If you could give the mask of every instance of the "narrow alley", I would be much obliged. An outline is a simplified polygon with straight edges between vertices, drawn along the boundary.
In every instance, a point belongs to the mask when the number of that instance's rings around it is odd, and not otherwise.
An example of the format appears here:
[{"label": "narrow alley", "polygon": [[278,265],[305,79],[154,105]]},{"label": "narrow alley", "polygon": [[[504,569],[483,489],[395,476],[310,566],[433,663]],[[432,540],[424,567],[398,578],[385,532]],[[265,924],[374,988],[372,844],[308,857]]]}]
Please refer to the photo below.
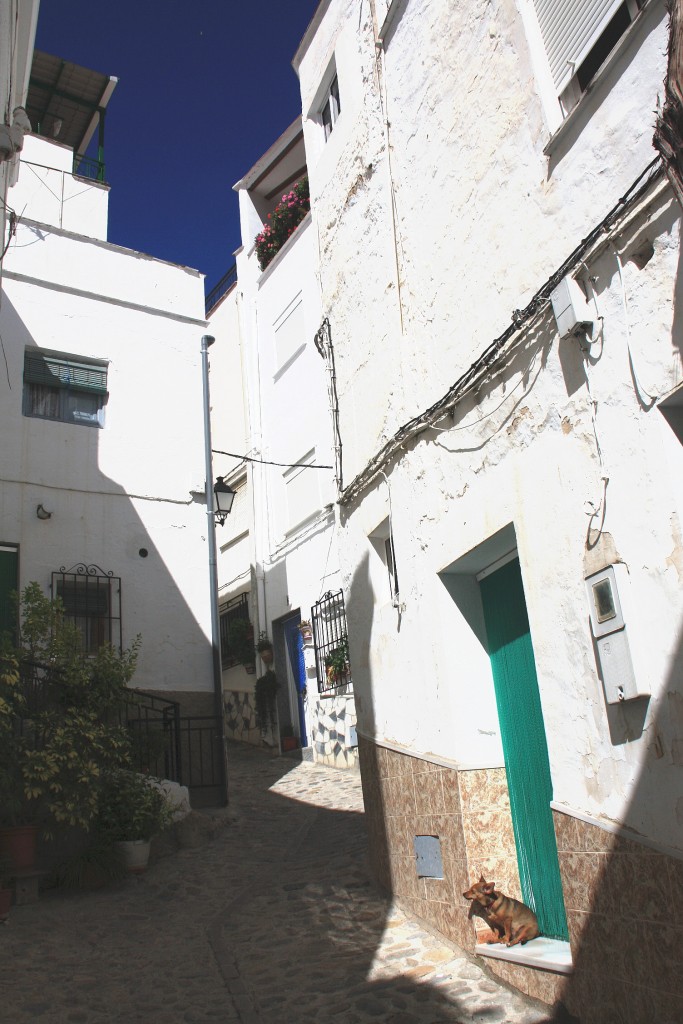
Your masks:
[{"label": "narrow alley", "polygon": [[552,1017],[549,1010],[500,984],[469,957],[378,896],[367,877],[360,775],[282,757],[272,758],[252,747],[229,745],[231,805],[210,820],[214,835],[159,858],[147,873],[93,892],[50,891],[34,905],[14,907],[8,924],[0,930],[2,965],[0,972],[0,1017],[9,1024],[102,1024],[107,1023],[194,1024],[211,1021],[263,1024],[303,1020],[349,1024],[371,1021],[393,1024],[542,1024]]}]

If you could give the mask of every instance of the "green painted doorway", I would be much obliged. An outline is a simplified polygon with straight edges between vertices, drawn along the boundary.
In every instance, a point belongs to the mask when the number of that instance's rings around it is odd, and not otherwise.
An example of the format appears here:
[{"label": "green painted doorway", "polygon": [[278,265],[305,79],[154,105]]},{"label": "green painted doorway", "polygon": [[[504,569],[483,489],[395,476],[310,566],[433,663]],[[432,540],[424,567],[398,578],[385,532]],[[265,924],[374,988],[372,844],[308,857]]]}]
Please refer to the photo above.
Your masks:
[{"label": "green painted doorway", "polygon": [[482,574],[479,580],[506,768],[520,879],[524,900],[537,914],[541,933],[552,938],[568,940],[568,934],[551,807],[552,787],[545,730],[519,560],[515,558],[489,574]]}]

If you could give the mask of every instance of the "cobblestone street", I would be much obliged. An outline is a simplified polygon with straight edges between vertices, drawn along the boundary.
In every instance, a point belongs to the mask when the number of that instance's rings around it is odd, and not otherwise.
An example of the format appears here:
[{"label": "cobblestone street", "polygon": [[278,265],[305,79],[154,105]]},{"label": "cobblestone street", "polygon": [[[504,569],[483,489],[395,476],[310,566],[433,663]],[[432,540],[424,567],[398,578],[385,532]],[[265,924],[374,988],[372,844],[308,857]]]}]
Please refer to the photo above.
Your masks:
[{"label": "cobblestone street", "polygon": [[437,936],[377,894],[367,877],[360,775],[281,757],[272,759],[251,747],[229,746],[231,807],[211,817],[212,836],[159,858],[145,874],[94,892],[49,891],[36,904],[13,908],[9,923],[1,929],[0,1018],[10,1024],[102,1024],[106,1022],[176,1024],[224,1021],[257,1024],[305,1020],[350,1024],[371,1021],[393,1024],[540,1024],[550,1019],[551,1011],[506,988],[470,957]]}]

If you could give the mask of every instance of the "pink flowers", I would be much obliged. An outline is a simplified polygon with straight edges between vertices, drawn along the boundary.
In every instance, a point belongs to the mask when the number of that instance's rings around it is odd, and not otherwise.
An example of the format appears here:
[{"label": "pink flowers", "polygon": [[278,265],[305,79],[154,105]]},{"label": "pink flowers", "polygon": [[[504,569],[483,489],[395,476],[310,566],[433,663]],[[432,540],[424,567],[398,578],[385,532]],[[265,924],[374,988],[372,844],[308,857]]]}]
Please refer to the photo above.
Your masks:
[{"label": "pink flowers", "polygon": [[288,192],[284,193],[280,202],[271,213],[266,216],[269,223],[265,224],[261,232],[256,236],[255,247],[260,269],[264,270],[279,251],[310,210],[310,201],[308,180],[305,176]]}]

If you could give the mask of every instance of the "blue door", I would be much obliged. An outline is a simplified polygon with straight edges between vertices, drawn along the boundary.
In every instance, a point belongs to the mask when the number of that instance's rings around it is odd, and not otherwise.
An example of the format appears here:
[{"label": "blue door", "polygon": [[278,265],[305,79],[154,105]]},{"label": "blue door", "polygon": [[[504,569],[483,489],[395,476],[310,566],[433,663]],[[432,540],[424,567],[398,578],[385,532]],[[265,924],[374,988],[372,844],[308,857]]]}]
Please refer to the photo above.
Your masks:
[{"label": "blue door", "polygon": [[304,657],[303,640],[299,628],[300,618],[287,620],[284,624],[284,632],[285,642],[294,680],[297,696],[298,714],[301,748],[308,746],[306,728],[304,702],[306,690],[306,675]]}]

